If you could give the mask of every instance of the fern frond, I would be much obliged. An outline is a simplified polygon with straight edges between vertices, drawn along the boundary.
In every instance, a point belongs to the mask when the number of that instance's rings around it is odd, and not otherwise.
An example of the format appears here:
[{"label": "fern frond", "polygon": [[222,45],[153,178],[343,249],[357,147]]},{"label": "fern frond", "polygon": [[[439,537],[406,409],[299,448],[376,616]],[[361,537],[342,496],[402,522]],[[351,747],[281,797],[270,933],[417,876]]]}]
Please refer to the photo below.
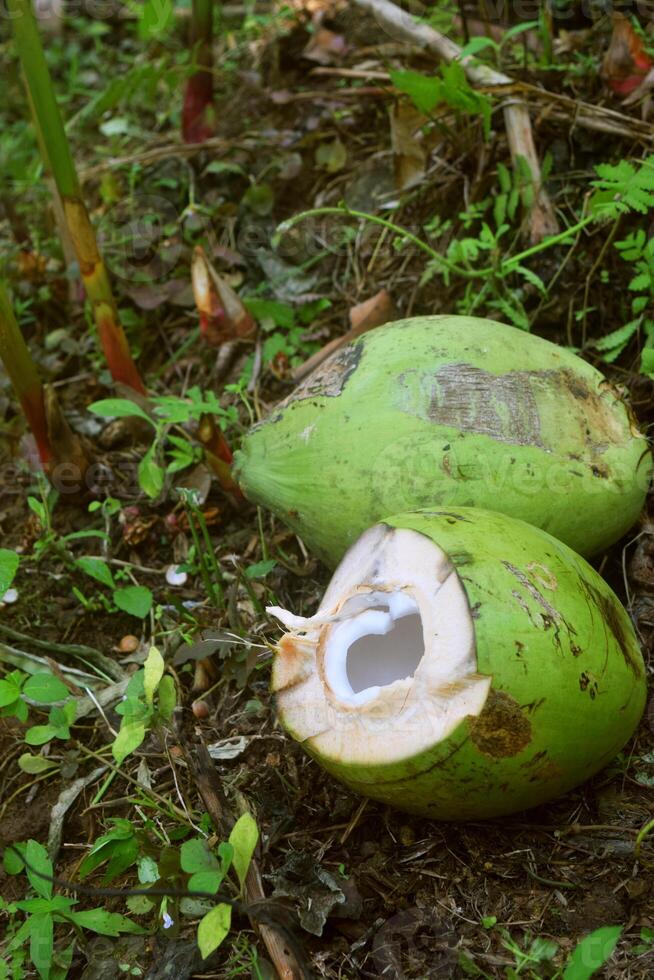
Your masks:
[{"label": "fern frond", "polygon": [[632,338],[636,334],[641,322],[641,318],[637,318],[595,341],[593,345],[597,351],[602,352],[604,361],[610,363],[617,359]]},{"label": "fern frond", "polygon": [[599,178],[591,182],[596,189],[590,201],[591,214],[599,218],[616,218],[621,214],[635,211],[644,214],[654,207],[654,156],[651,155],[636,166],[625,160],[621,160],[616,164],[598,164],[595,168]]}]

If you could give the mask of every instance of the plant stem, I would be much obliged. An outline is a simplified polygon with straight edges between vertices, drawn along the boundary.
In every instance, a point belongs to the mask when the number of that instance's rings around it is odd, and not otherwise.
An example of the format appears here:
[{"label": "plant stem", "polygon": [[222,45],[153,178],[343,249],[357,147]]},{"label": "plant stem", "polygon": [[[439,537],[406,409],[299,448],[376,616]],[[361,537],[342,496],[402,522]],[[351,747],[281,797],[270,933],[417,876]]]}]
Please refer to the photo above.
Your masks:
[{"label": "plant stem", "polygon": [[639,831],[635,841],[634,850],[636,859],[639,861],[642,844],[648,834],[654,830],[654,819],[652,819]]},{"label": "plant stem", "polygon": [[213,576],[213,580],[214,586],[218,593],[221,607],[224,604],[224,593],[222,583],[222,574],[217,563],[213,546],[210,537],[204,516],[197,504],[193,503],[191,505],[202,534],[205,547],[205,551],[206,561]]},{"label": "plant stem", "polygon": [[596,220],[594,215],[588,215],[575,224],[502,262],[497,267],[489,266],[475,270],[463,268],[451,262],[421,239],[404,228],[373,214],[350,209],[345,205],[338,207],[324,207],[304,211],[281,223],[275,233],[275,238],[289,230],[301,221],[307,218],[329,215],[355,218],[382,226],[405,238],[428,255],[439,265],[456,275],[466,279],[484,278],[497,273],[505,275],[527,258],[565,241]]},{"label": "plant stem", "polygon": [[[507,259],[502,263],[501,268],[507,272],[511,271],[511,267],[519,264],[524,260],[555,245],[565,241],[596,220],[594,215],[588,215],[575,224],[531,247]],[[491,270],[485,269],[479,271],[478,275],[485,275]]]},{"label": "plant stem", "polygon": [[188,495],[184,495],[183,499],[189,523],[189,528],[193,541],[197,558],[200,574],[208,596],[215,607],[219,607],[219,602],[217,592],[208,569],[203,550],[195,523],[196,519],[196,509],[192,503]]},{"label": "plant stem", "polygon": [[45,411],[44,392],[34,363],[14,315],[11,303],[4,283],[0,280],[0,356],[34,437],[43,466],[47,467],[52,458],[52,454]]},{"label": "plant stem", "polygon": [[40,37],[30,0],[8,0],[8,7],[25,80],[34,114],[38,140],[44,155],[44,166],[51,171],[63,204],[64,214],[93,314],[101,344],[113,379],[141,393],[145,393],[145,388],[130,353],[126,336],[120,323],[106,268],[99,251],[94,230],[84,202],[71,151],[55,96]]},{"label": "plant stem", "polygon": [[182,133],[185,143],[201,143],[213,135],[215,130],[215,114],[213,104],[213,55],[212,51],[213,31],[213,0],[192,0],[190,43],[193,59],[198,69],[188,80],[185,91],[182,118]]},{"label": "plant stem", "polygon": [[424,252],[432,259],[456,274],[468,278],[473,277],[477,273],[471,273],[449,262],[443,256],[421,239],[404,228],[376,215],[351,209],[343,205],[338,207],[322,207],[304,211],[281,223],[276,230],[276,236],[283,234],[304,219],[315,217],[328,216],[348,217],[367,221],[381,226],[406,239]]}]

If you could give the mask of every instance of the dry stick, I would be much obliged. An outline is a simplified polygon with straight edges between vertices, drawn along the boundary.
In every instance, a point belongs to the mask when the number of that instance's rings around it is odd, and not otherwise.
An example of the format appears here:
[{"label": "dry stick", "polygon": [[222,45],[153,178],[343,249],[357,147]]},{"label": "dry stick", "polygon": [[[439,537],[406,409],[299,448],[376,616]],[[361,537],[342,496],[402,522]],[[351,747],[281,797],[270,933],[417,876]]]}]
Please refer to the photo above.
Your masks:
[{"label": "dry stick", "polygon": [[[233,822],[225,796],[213,762],[205,745],[201,743],[190,745],[180,738],[180,742],[191,774],[214,825],[221,834],[228,836]],[[288,942],[271,926],[263,924],[251,919],[252,926],[259,934],[269,954],[280,980],[302,980],[306,976],[306,972],[288,947]],[[245,884],[245,897],[247,903],[256,903],[265,899],[260,872],[256,860],[252,858]]]},{"label": "dry stick", "polygon": [[[515,81],[509,84],[505,83],[479,86],[480,91],[500,96],[517,95],[527,102],[533,99],[534,107],[546,113],[546,118],[569,121],[575,127],[618,135],[651,144],[654,140],[654,126],[642,120],[602,105],[595,105],[521,81]],[[362,70],[327,67],[318,67],[311,70],[310,76],[327,76],[358,79],[391,80],[388,72],[376,70]],[[563,108],[556,108],[557,104]]]},{"label": "dry stick", "polygon": [[[511,85],[513,79],[469,57],[461,59],[461,49],[457,44],[428,25],[416,22],[412,16],[388,0],[353,0],[357,5],[371,12],[380,25],[392,31],[394,38],[398,36],[435,55],[449,63],[459,58],[468,79],[475,87]],[[549,198],[542,185],[540,163],[536,152],[528,109],[524,101],[515,99],[504,103],[503,112],[509,146],[515,170],[520,173],[520,160],[526,161],[531,177],[529,201],[523,194],[523,203],[529,207],[529,236],[532,243],[539,243],[544,237],[558,233],[558,224]]]},{"label": "dry stick", "polygon": [[330,341],[293,370],[292,375],[292,379],[295,383],[299,383],[324,361],[330,355],[336,350],[349,343],[364,333],[374,328],[378,324],[368,324],[364,323],[352,328],[345,334],[335,338]]}]

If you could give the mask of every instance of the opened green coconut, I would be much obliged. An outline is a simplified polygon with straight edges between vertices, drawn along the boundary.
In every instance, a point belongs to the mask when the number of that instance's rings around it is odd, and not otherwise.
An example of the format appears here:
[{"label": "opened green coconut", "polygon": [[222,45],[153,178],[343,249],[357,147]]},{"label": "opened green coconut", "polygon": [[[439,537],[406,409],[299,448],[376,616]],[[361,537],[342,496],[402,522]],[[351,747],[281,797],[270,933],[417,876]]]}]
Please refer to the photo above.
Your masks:
[{"label": "opened green coconut", "polygon": [[582,554],[590,555],[618,540],[639,517],[652,470],[651,454],[622,397],[596,369],[564,349],[510,326],[474,317],[440,316],[408,319],[373,330],[330,356],[268,419],[251,430],[237,455],[235,473],[247,497],[279,514],[324,560],[335,565],[359,534],[389,513],[429,506],[476,506],[499,510],[547,530]]},{"label": "opened green coconut", "polygon": [[269,610],[290,630],[279,643],[274,662],[272,685],[283,725],[325,769],[355,791],[405,810],[444,819],[486,818],[530,807],[569,791],[608,763],[632,734],[643,712],[646,690],[644,665],[630,619],[612,591],[586,561],[543,531],[497,513],[468,508],[401,514],[367,530],[339,564],[315,616],[304,620],[276,607]]}]

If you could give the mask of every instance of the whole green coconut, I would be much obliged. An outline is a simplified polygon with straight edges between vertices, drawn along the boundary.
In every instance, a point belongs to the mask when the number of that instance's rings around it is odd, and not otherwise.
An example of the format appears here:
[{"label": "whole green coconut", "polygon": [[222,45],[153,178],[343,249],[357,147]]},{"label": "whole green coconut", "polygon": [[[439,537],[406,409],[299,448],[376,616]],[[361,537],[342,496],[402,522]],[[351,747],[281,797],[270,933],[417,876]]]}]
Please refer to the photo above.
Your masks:
[{"label": "whole green coconut", "polygon": [[646,691],[644,665],[631,622],[615,595],[588,563],[547,533],[497,513],[465,507],[400,514],[366,531],[339,565],[315,616],[305,620],[277,608],[269,609],[289,630],[277,646],[272,683],[282,724],[327,771],[357,792],[408,811],[447,820],[487,818],[534,806],[568,791],[607,764],[631,736],[644,709]]},{"label": "whole green coconut", "polygon": [[635,523],[643,504],[652,469],[652,456],[622,397],[597,370],[565,349],[509,326],[473,317],[439,316],[402,320],[371,331],[335,353],[301,384],[269,419],[251,429],[236,457],[235,473],[247,497],[279,514],[325,561],[334,565],[363,530],[390,513],[427,506],[478,506],[497,510],[541,527],[587,556],[614,543]]}]

